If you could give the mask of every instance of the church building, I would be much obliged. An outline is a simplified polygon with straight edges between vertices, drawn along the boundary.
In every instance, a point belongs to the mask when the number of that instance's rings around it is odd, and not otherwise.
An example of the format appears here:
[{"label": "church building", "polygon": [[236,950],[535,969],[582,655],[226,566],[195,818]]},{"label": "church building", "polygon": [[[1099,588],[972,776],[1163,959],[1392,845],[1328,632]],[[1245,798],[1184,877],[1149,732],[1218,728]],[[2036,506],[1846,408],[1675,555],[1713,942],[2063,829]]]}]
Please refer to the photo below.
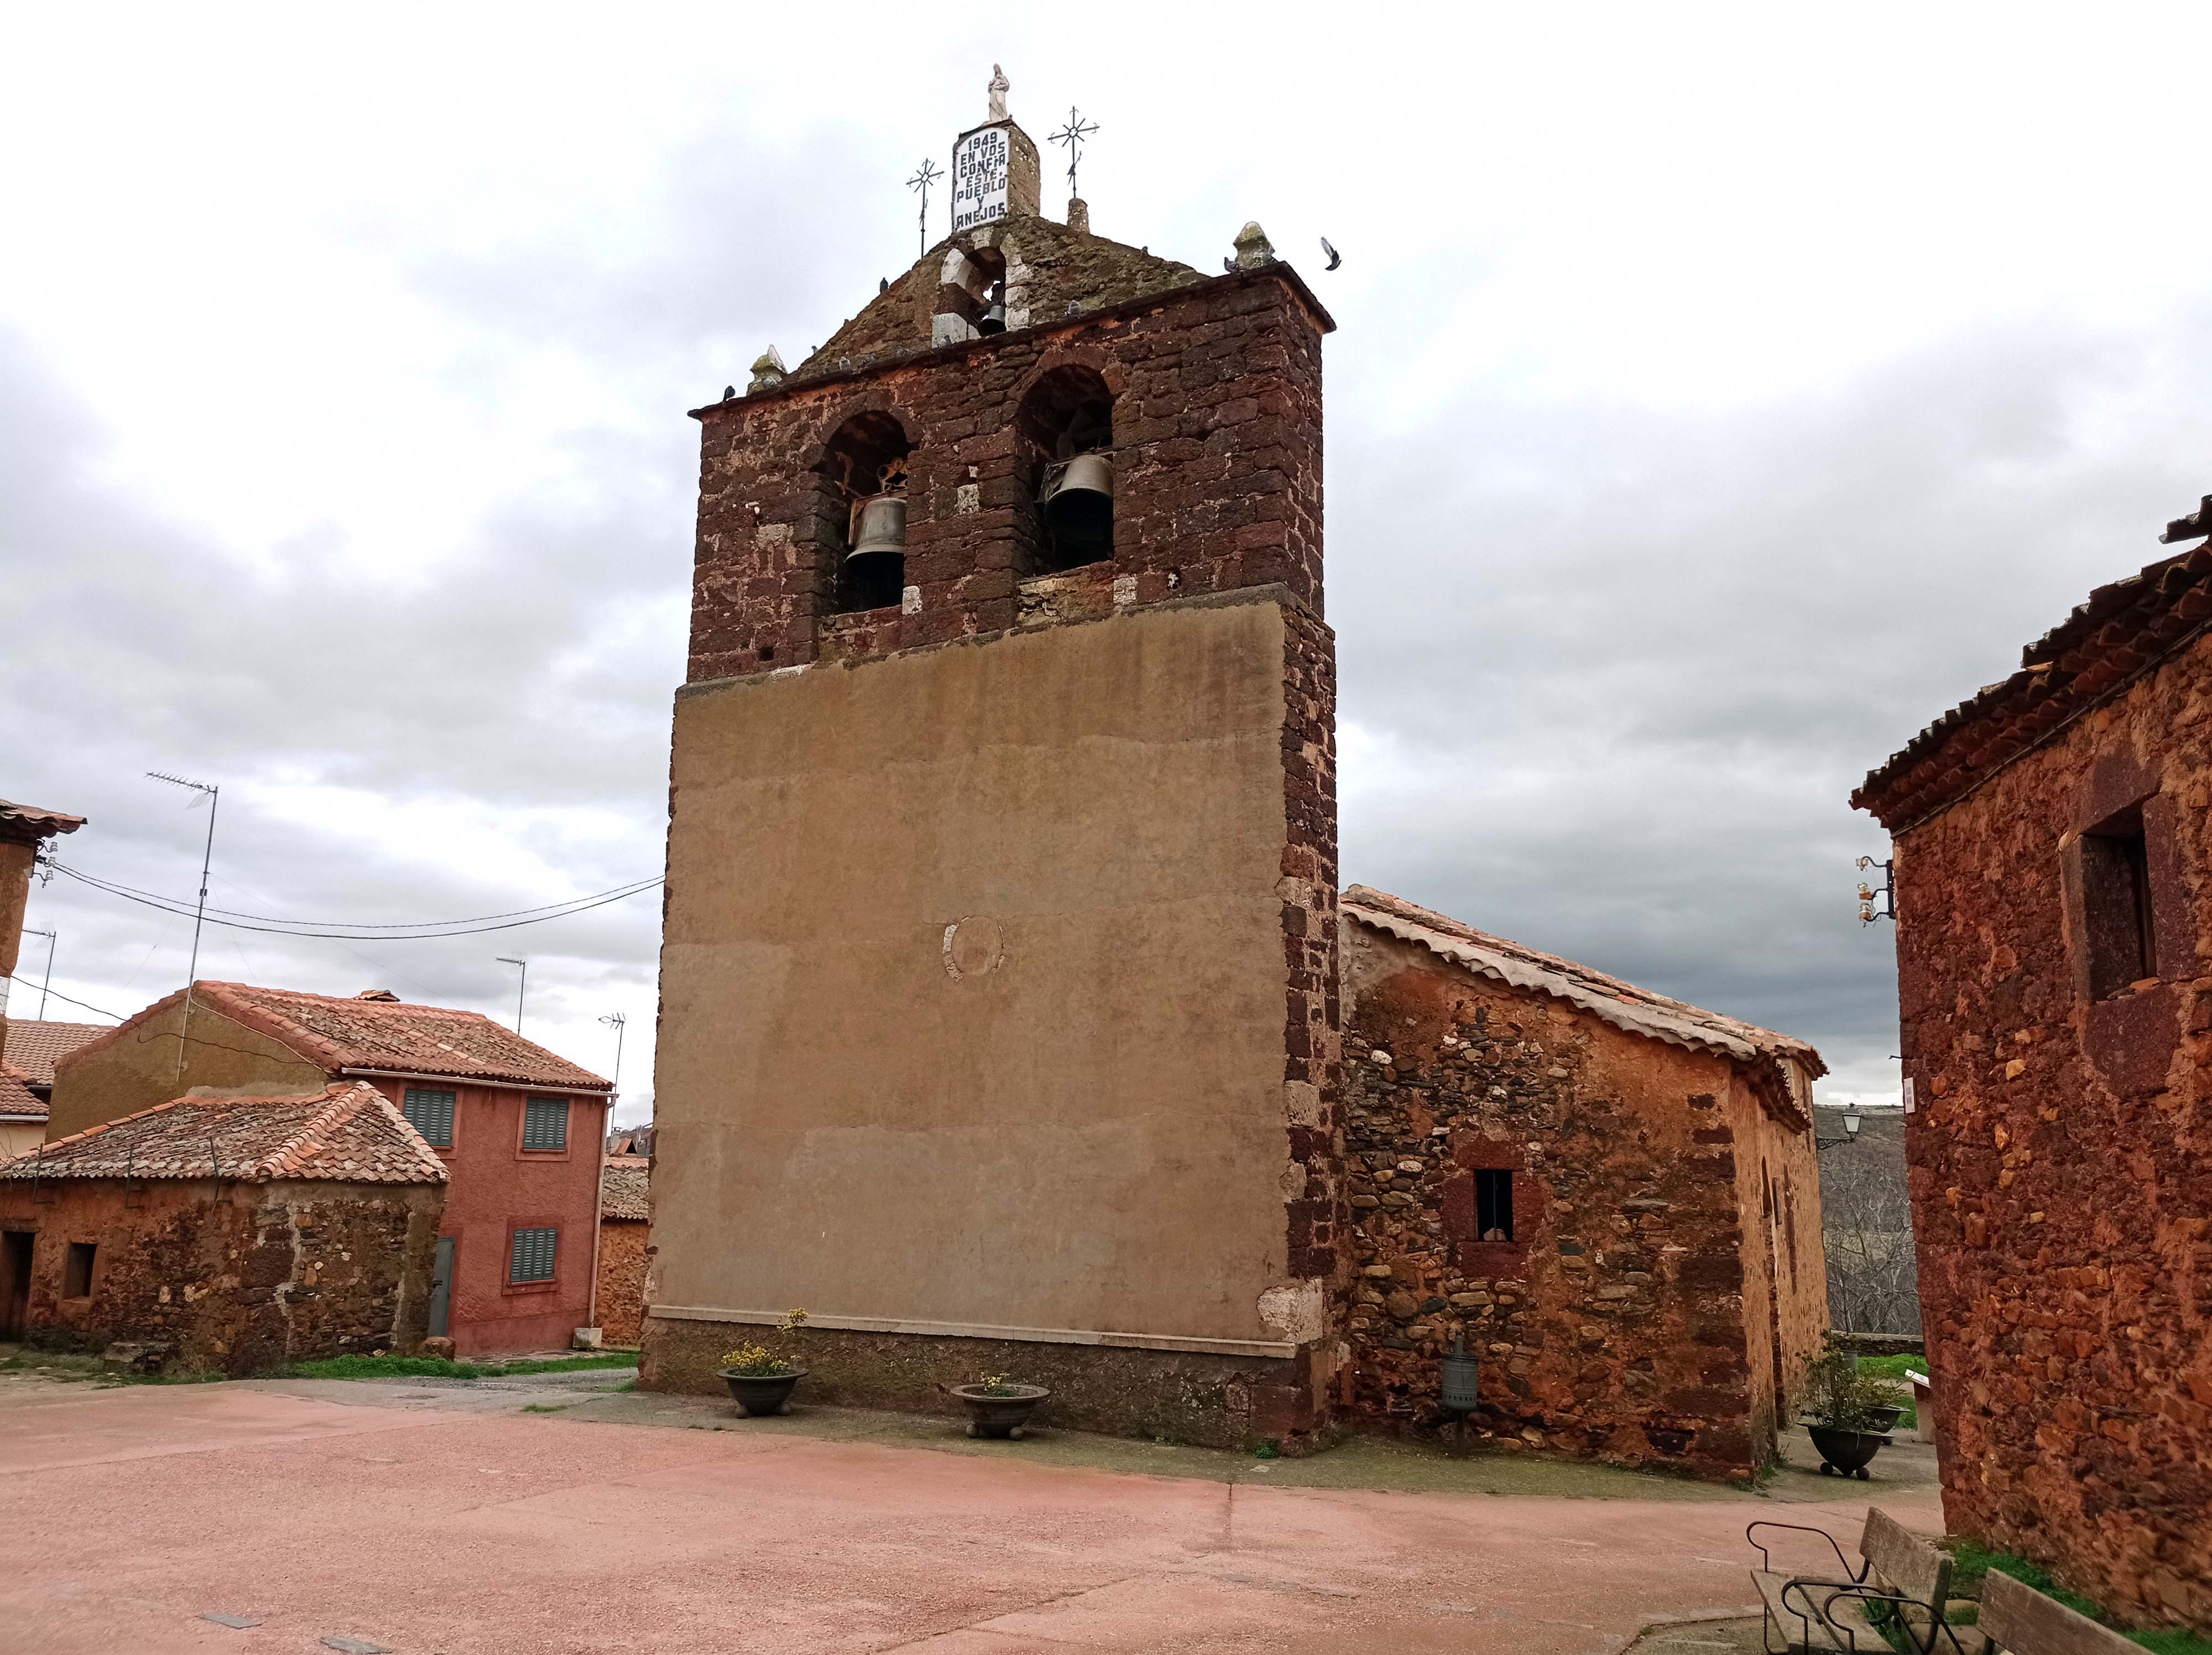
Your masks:
[{"label": "church building", "polygon": [[[1412,1097],[1418,1075],[1363,1076],[1358,1190],[1347,1183],[1336,825],[1334,641],[1323,607],[1322,342],[1332,319],[1254,223],[1212,273],[1091,233],[1084,202],[1044,218],[1036,151],[993,83],[989,119],[955,143],[951,232],[793,368],[765,353],[744,391],[696,411],[702,440],[689,676],[676,701],[642,1384],[711,1393],[722,1355],[803,1306],[806,1325],[782,1337],[814,1401],[944,1409],[943,1387],[998,1373],[1052,1387],[1052,1424],[1208,1444],[1310,1446],[1346,1423],[1434,1425],[1432,1360],[1447,1311],[1509,1354],[1483,1379],[1495,1436],[1745,1476],[1765,1451],[1817,1312],[1794,1298],[1790,1351],[1778,1348],[1771,1294],[1747,1311],[1735,1251],[1765,1191],[1712,1134],[1794,1125],[1817,1059],[1703,1024],[1656,1110],[1695,1163],[1652,1147],[1593,1185],[1589,1220],[1564,1229],[1525,1200],[1522,1250],[1590,1245],[1575,1268],[1443,1256],[1406,1231],[1457,1214],[1458,1171],[1570,1177],[1555,1157],[1615,1135],[1559,1133],[1559,1086],[1511,1125],[1547,1150],[1483,1152],[1487,1085],[1448,1107]],[[1441,1000],[1422,1039],[1480,1040],[1480,986]],[[1634,1327],[1636,1344],[1593,1390],[1586,1328]],[[1518,1278],[1562,1323],[1541,1360],[1506,1370],[1547,1336],[1510,1296]],[[1395,1148],[1413,1112],[1459,1159]]]}]

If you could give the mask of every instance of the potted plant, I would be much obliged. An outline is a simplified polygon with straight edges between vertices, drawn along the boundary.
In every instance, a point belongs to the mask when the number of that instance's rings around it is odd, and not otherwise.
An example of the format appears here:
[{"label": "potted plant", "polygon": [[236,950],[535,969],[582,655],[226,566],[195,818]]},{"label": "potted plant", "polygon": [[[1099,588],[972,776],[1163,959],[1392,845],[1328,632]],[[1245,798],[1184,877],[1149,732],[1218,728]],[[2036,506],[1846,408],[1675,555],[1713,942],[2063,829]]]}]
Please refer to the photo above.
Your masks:
[{"label": "potted plant", "polygon": [[1048,1388],[1012,1381],[1003,1375],[985,1375],[976,1383],[951,1387],[951,1393],[965,1403],[970,1416],[965,1433],[971,1438],[1022,1439],[1025,1436],[1027,1421],[1032,1410],[1052,1394]]},{"label": "potted plant", "polygon": [[[726,1354],[720,1372],[744,1416],[762,1417],[781,1414],[795,1385],[808,1372],[775,1345],[751,1342]],[[803,1308],[789,1310],[777,1325],[777,1334],[787,1336],[805,1322],[806,1313]]]},{"label": "potted plant", "polygon": [[1809,1370],[1804,1422],[1814,1447],[1822,1455],[1820,1474],[1871,1477],[1867,1467],[1882,1445],[1890,1441],[1887,1431],[1894,1425],[1901,1411],[1891,1401],[1887,1386],[1876,1376],[1863,1373],[1847,1352],[1832,1351]]}]

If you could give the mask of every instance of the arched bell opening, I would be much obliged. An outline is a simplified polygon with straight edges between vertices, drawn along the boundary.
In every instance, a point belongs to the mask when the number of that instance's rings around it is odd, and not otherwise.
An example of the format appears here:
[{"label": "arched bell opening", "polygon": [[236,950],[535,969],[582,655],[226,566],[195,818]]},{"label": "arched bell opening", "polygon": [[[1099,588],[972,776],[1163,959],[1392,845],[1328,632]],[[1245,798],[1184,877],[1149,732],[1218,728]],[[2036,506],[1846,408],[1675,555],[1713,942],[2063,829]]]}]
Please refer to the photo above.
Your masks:
[{"label": "arched bell opening", "polygon": [[1113,557],[1114,445],[1112,393],[1097,368],[1070,364],[1046,374],[1025,393],[1017,415],[1018,537],[1022,571],[1032,575],[1060,573]]},{"label": "arched bell opening", "polygon": [[957,316],[981,336],[1006,331],[1006,256],[997,249],[985,246],[954,246],[947,252],[941,271],[937,313]]},{"label": "arched bell opening", "polygon": [[853,416],[830,437],[818,468],[823,490],[820,540],[823,597],[829,613],[854,612],[899,605],[904,589],[907,468],[913,446],[897,419],[886,412],[872,411]]}]

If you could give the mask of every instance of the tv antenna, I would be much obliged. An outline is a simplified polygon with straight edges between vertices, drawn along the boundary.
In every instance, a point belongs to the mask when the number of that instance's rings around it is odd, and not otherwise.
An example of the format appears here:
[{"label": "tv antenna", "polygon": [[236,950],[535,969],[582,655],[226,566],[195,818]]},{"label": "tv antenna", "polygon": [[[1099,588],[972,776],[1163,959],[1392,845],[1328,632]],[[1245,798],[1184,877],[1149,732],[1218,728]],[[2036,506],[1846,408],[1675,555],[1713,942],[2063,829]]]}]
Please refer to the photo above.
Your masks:
[{"label": "tv antenna", "polygon": [[198,899],[183,1019],[180,1028],[176,1075],[181,1082],[189,1037],[189,1024],[193,1007],[193,986],[197,979],[197,963],[210,880],[212,841],[219,799],[219,786],[161,772],[147,772],[147,777],[183,788],[205,798],[210,808],[204,854],[204,863]]}]

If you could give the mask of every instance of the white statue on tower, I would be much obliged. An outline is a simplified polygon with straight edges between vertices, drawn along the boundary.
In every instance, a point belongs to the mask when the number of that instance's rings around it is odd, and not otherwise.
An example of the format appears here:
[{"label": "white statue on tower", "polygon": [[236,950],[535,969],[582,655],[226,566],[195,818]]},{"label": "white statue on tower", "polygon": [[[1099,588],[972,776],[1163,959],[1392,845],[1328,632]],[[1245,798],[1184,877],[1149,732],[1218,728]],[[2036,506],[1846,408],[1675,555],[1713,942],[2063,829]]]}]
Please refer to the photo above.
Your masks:
[{"label": "white statue on tower", "polygon": [[1006,97],[1010,84],[999,64],[994,63],[993,76],[987,88],[989,98],[988,119],[993,123],[1007,119]]}]

